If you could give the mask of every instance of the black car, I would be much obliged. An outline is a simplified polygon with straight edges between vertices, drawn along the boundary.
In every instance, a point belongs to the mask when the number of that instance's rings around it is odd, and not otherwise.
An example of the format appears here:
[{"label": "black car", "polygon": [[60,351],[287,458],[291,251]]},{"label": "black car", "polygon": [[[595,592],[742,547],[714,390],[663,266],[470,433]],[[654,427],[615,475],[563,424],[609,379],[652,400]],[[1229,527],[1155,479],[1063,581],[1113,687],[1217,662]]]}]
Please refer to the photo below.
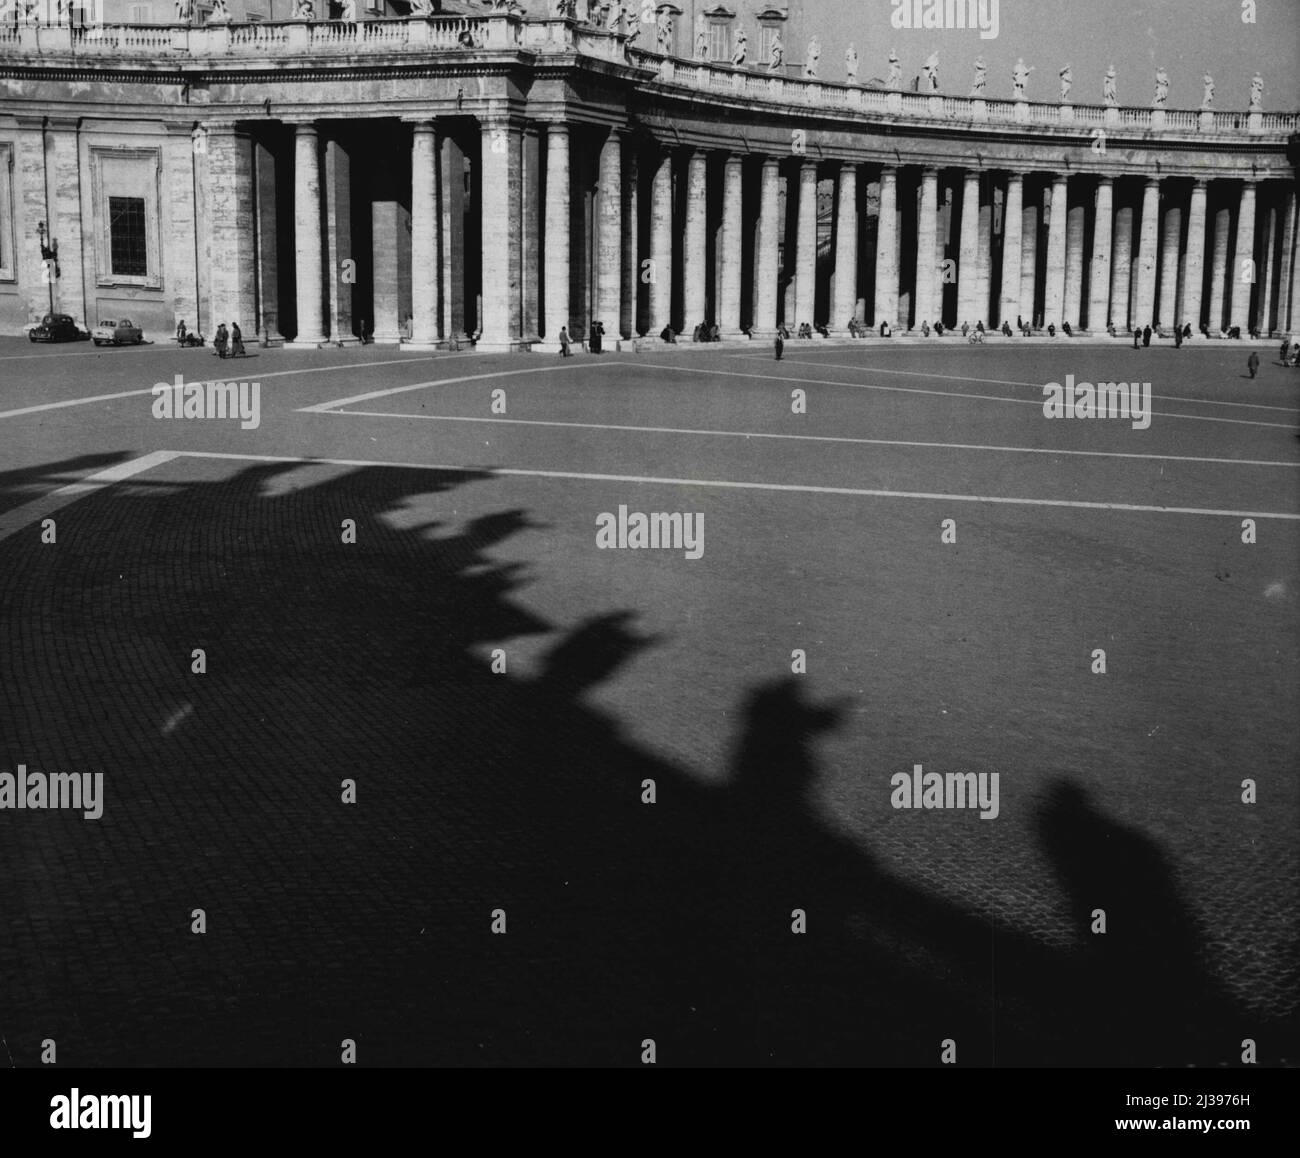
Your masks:
[{"label": "black car", "polygon": [[62,314],[47,314],[38,325],[34,326],[29,332],[31,342],[43,341],[48,342],[74,341],[85,337],[71,316]]}]

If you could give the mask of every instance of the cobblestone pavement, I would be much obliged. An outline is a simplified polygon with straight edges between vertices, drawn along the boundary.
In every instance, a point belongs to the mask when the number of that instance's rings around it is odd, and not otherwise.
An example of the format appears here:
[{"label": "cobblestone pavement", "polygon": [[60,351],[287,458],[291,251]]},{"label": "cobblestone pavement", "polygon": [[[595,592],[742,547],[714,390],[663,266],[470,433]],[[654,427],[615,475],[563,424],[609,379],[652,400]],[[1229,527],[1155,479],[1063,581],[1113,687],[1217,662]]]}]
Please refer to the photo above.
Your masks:
[{"label": "cobblestone pavement", "polygon": [[[346,1037],[363,1065],[635,1065],[651,1037],[660,1063],[932,1065],[950,1038],[963,1065],[1237,1064],[1248,1036],[1267,1065],[1297,1060],[1298,486],[1297,379],[1261,345],[1261,378],[1244,378],[1245,348],[791,349],[780,366],[748,349],[574,359],[266,350],[221,372],[260,383],[260,423],[152,418],[152,384],[215,374],[206,351],[41,349],[0,341],[1,773],[103,773],[103,814],[0,809],[0,1033],[14,1065],[34,1066],[48,1037],[62,1065],[336,1065]],[[1044,419],[1042,382],[1151,378],[1152,425]],[[999,813],[893,808],[891,778],[913,769],[1000,774]],[[597,549],[597,516],[619,509],[703,514],[704,551]]]}]

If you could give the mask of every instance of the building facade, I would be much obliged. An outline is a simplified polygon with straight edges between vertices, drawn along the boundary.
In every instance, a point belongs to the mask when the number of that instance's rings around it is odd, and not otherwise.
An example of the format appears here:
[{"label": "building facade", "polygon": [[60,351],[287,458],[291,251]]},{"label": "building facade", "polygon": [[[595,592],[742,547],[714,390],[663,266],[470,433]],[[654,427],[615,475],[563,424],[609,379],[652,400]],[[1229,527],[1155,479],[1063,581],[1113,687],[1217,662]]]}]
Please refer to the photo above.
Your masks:
[{"label": "building facade", "polygon": [[121,25],[57,3],[43,20],[10,9],[0,28],[0,332],[16,333],[52,308],[91,326],[102,316],[128,315],[153,336],[237,321],[246,334],[310,345],[372,339],[424,348],[471,340],[486,350],[522,348],[603,322],[608,341],[716,323],[728,339],[808,322],[842,332],[853,317],[874,328],[1025,320],[1092,331],[1153,325],[1282,333],[1297,328],[1297,113],[1139,108],[928,95],[869,78],[833,81],[810,75],[796,7],[756,0],[574,5],[566,0],[472,3],[352,5],[343,19],[303,20],[298,0],[228,0],[229,20],[194,5],[187,22],[123,4]]}]

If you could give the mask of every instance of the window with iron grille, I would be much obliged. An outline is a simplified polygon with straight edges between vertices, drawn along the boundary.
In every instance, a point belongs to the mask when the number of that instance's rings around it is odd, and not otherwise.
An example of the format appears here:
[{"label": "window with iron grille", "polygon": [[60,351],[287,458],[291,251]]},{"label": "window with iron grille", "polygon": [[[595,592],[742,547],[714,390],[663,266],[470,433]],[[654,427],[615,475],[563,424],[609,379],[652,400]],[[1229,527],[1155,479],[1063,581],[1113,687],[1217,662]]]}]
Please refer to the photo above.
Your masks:
[{"label": "window with iron grille", "polygon": [[119,276],[148,276],[145,205],[144,198],[128,197],[109,197],[110,253],[112,274]]}]

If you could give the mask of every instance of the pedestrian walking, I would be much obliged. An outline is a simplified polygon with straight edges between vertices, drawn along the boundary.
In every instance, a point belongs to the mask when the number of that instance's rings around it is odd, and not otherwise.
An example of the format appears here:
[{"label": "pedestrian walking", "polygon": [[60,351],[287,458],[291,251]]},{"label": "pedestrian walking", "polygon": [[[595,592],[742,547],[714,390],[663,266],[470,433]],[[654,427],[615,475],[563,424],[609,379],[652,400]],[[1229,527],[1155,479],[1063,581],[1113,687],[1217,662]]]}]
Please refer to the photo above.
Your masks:
[{"label": "pedestrian walking", "polygon": [[783,359],[784,340],[781,332],[779,329],[775,336],[774,346],[775,350],[775,360],[779,361]]},{"label": "pedestrian walking", "polygon": [[1133,348],[1135,349],[1139,348],[1139,345],[1141,336],[1141,332],[1140,328],[1136,328],[1133,332]]},{"label": "pedestrian walking", "polygon": [[1183,341],[1183,332],[1181,328],[1175,327],[1174,331],[1175,343],[1175,348],[1181,348]]},{"label": "pedestrian walking", "polygon": [[1260,360],[1257,352],[1252,351],[1247,362],[1250,378],[1256,378]]},{"label": "pedestrian walking", "polygon": [[1149,347],[1152,336],[1152,328],[1148,325],[1143,328],[1142,335],[1142,344],[1144,348]]},{"label": "pedestrian walking", "polygon": [[559,332],[559,343],[561,356],[566,358],[571,356],[571,339],[566,326],[562,326]]},{"label": "pedestrian walking", "polygon": [[237,322],[233,322],[231,326],[230,334],[231,348],[231,357],[244,356],[246,352],[242,339],[242,333]]},{"label": "pedestrian walking", "polygon": [[214,336],[214,348],[218,357],[224,359],[227,354],[227,348],[229,336],[225,323],[220,323],[218,326]]}]

